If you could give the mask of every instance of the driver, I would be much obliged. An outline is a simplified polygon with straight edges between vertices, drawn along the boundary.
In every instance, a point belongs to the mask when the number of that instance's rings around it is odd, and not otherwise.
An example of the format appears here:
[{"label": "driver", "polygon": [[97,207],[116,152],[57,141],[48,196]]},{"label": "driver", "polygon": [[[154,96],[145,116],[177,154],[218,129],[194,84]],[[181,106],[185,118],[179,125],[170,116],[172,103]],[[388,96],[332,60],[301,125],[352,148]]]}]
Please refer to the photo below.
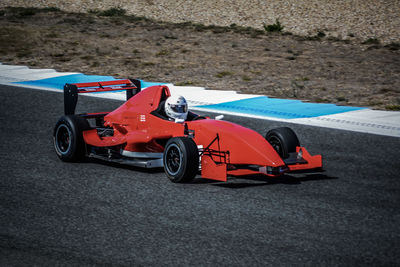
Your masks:
[{"label": "driver", "polygon": [[168,117],[170,119],[176,122],[183,122],[186,120],[188,113],[188,107],[187,102],[183,96],[178,95],[169,96],[165,103],[164,110],[165,108],[165,113]]}]

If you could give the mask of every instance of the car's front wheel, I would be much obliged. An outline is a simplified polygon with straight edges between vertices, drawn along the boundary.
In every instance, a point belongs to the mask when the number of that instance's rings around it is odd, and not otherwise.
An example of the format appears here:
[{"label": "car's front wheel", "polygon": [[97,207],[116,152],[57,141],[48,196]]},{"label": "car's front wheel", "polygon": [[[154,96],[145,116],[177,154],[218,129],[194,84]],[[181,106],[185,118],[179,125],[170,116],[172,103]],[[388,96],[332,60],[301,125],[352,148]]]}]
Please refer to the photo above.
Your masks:
[{"label": "car's front wheel", "polygon": [[75,115],[68,115],[60,118],[55,127],[53,132],[54,146],[57,156],[62,160],[68,162],[78,161],[83,159],[85,155],[85,144],[83,140],[82,131],[90,129],[90,127],[86,119],[79,117]]},{"label": "car's front wheel", "polygon": [[198,149],[196,144],[191,138],[185,137],[174,137],[169,140],[166,145],[163,156],[164,169],[167,176],[172,182],[180,183],[185,182],[189,182],[193,180],[197,173],[199,168],[199,156]]},{"label": "car's front wheel", "polygon": [[300,144],[300,143],[297,136],[293,130],[287,127],[283,127],[279,128],[273,129],[268,132],[265,137],[266,139],[280,156],[281,158],[285,159],[289,157],[289,153],[296,152],[296,147],[301,145]]}]

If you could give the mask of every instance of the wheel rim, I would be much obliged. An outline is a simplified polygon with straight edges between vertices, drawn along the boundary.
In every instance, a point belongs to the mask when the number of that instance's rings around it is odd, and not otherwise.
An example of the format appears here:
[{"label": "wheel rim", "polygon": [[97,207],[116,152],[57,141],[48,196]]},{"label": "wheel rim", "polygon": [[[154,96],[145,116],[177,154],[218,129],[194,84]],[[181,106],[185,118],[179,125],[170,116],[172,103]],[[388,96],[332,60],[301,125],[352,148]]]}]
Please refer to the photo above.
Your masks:
[{"label": "wheel rim", "polygon": [[57,129],[55,137],[55,142],[57,151],[58,151],[62,154],[66,154],[69,150],[71,146],[71,133],[67,126],[65,125],[60,125]]},{"label": "wheel rim", "polygon": [[169,174],[172,175],[176,175],[179,171],[181,167],[182,163],[182,155],[181,151],[177,145],[176,144],[171,144],[166,152],[166,168]]},{"label": "wheel rim", "polygon": [[271,136],[268,141],[278,154],[282,157],[283,157],[283,149],[281,141],[279,140],[280,139],[274,136]]}]

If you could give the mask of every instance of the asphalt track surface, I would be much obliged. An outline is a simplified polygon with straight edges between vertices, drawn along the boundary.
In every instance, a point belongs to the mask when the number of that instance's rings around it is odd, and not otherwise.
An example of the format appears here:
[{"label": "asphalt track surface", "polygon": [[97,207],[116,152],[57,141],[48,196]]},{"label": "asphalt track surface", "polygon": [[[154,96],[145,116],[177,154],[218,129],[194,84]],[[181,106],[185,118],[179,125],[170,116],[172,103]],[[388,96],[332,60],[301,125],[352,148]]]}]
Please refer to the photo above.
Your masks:
[{"label": "asphalt track surface", "polygon": [[[0,266],[108,265],[171,265],[175,266],[204,265],[242,266],[289,265],[399,265],[400,229],[400,139],[396,138],[297,125],[289,125],[297,132],[302,143],[314,154],[323,153],[325,173],[287,175],[278,179],[251,177],[247,179],[231,179],[226,183],[197,179],[192,184],[176,184],[169,182],[162,170],[152,171],[93,161],[78,163],[62,163],[53,151],[52,138],[53,127],[63,111],[63,95],[59,93],[4,86],[0,86],[0,146],[1,168],[0,191]],[[78,104],[80,110],[101,111],[111,110],[122,102],[93,98],[81,97]],[[226,120],[231,120],[263,133],[274,127],[288,124],[228,116]]]}]

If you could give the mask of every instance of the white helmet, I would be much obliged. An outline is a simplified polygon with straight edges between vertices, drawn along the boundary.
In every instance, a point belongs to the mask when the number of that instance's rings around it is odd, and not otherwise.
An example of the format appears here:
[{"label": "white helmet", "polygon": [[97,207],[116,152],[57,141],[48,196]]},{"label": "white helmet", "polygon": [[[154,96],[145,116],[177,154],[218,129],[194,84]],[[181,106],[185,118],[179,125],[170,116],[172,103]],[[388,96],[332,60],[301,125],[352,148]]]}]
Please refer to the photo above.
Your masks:
[{"label": "white helmet", "polygon": [[166,100],[165,105],[165,112],[168,117],[176,121],[177,120],[186,120],[188,112],[188,106],[186,101],[184,97],[179,95],[173,95],[175,96],[171,96]]}]

